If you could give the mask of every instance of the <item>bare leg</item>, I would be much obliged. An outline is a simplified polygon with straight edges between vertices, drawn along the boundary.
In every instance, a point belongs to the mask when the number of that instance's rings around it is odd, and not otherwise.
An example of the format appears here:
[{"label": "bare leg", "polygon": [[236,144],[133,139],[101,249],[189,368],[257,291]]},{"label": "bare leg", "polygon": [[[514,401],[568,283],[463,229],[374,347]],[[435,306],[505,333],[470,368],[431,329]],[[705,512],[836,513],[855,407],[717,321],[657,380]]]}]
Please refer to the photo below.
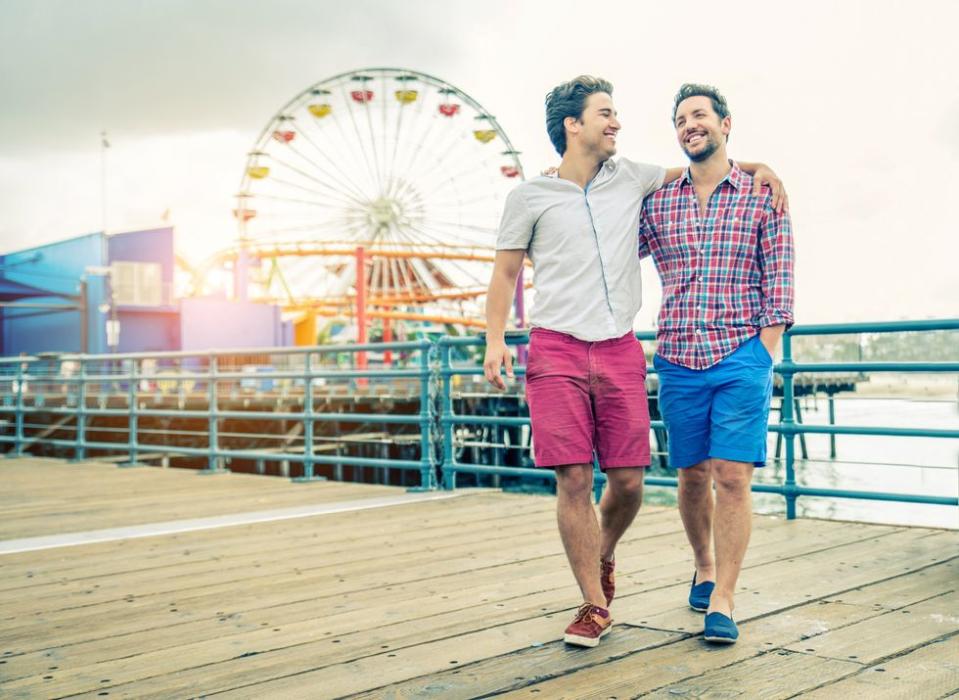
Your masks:
[{"label": "bare leg", "polygon": [[733,596],[750,537],[752,519],[750,486],[754,468],[752,464],[718,459],[713,459],[713,474],[716,485],[715,534],[716,587],[713,591],[708,612],[719,612],[731,617],[734,607]]},{"label": "bare leg", "polygon": [[583,464],[565,466],[556,468],[557,488],[557,519],[561,537],[572,572],[582,592],[584,601],[605,608],[605,598],[601,589],[599,560],[600,554],[600,538],[598,521],[591,501],[593,478],[592,465]]},{"label": "bare leg", "polygon": [[641,506],[643,495],[644,468],[640,467],[610,469],[607,473],[607,487],[600,501],[601,527],[601,539],[600,556],[605,561],[612,561],[616,545],[633,521]]},{"label": "bare leg", "polygon": [[678,502],[680,513],[686,532],[688,540],[693,550],[695,562],[697,583],[716,580],[716,571],[712,543],[714,503],[712,489],[711,460],[707,459],[694,466],[677,470],[679,483]]}]

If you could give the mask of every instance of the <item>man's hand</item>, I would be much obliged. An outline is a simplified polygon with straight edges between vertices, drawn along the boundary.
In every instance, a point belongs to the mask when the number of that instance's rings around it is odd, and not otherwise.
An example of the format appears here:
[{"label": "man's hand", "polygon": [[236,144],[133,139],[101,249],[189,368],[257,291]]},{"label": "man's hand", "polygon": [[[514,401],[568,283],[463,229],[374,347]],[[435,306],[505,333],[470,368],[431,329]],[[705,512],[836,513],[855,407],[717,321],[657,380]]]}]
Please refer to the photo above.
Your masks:
[{"label": "man's hand", "polygon": [[777,213],[788,212],[788,196],[785,191],[782,181],[778,177],[767,165],[759,165],[754,175],[754,188],[753,193],[756,197],[761,195],[761,190],[763,185],[768,185],[772,193],[772,206]]},{"label": "man's hand", "polygon": [[506,376],[511,379],[515,378],[512,365],[512,356],[505,342],[501,340],[488,341],[484,361],[484,373],[488,382],[498,389],[505,390],[506,386],[499,369],[505,365]]},{"label": "man's hand", "polygon": [[785,329],[784,325],[776,325],[762,328],[759,337],[760,341],[764,346],[771,358],[775,359],[778,346]]}]

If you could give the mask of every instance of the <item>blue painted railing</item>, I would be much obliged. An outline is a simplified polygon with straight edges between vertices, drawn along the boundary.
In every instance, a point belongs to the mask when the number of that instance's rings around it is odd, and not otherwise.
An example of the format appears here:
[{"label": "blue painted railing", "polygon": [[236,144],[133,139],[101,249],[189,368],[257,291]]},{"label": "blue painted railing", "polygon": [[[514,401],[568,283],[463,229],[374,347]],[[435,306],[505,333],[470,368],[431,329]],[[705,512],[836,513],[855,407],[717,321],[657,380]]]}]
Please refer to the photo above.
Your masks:
[{"label": "blue painted railing", "polygon": [[[437,475],[445,488],[455,488],[458,473],[552,479],[552,470],[463,462],[456,459],[457,426],[527,427],[528,416],[464,415],[455,413],[453,385],[456,377],[484,374],[474,360],[456,361],[454,356],[478,352],[484,342],[480,337],[445,337],[432,341],[210,351],[203,353],[178,352],[0,358],[0,414],[12,415],[12,424],[0,429],[0,442],[11,445],[9,456],[23,455],[32,444],[46,444],[71,450],[75,459],[85,459],[89,450],[123,450],[127,465],[136,465],[143,452],[161,450],[168,454],[205,458],[206,466],[200,473],[221,473],[226,459],[244,459],[302,464],[302,480],[314,480],[316,465],[346,465],[419,472],[419,489],[438,488]],[[785,477],[781,484],[753,483],[754,492],[778,494],[785,499],[787,518],[796,517],[796,500],[801,496],[864,499],[956,506],[959,500],[955,495],[928,495],[805,487],[796,482],[795,439],[806,434],[893,436],[897,437],[959,438],[959,430],[802,424],[794,414],[794,377],[799,373],[861,372],[944,373],[959,374],[959,362],[861,362],[795,363],[792,342],[795,337],[863,333],[887,333],[959,330],[959,318],[950,320],[796,326],[783,337],[783,360],[774,367],[782,380],[783,399],[780,420],[768,429],[783,436]],[[345,454],[317,455],[313,443],[317,424],[351,422],[417,426],[419,459],[381,459]],[[415,380],[418,386],[419,410],[417,414],[315,412],[314,399],[317,382],[328,380],[352,383],[355,388],[398,379]],[[225,449],[221,446],[219,423],[223,418],[302,422],[303,451]],[[220,410],[220,383],[267,382],[286,380],[302,390],[303,411]],[[207,421],[206,445],[199,447],[141,442],[138,421],[145,417],[190,418]],[[140,395],[143,382],[172,382],[182,397],[185,383],[205,386],[207,410],[140,407]],[[28,416],[43,413],[75,418],[73,440],[25,433]],[[87,434],[91,417],[127,418],[127,443],[88,440]],[[415,357],[398,368],[356,368],[359,353],[379,353],[384,351],[409,352]],[[48,384],[62,385],[74,405],[45,406],[34,386]],[[233,371],[228,366],[237,357],[269,356],[272,363],[261,372]],[[324,366],[323,356],[350,354],[350,368]],[[103,406],[104,393],[114,398],[125,393],[127,406],[121,409]],[[647,476],[647,485],[676,487],[676,478]],[[528,342],[526,334],[514,334],[507,341],[514,345]],[[606,478],[597,469],[594,480],[598,494]],[[640,340],[654,340],[653,332],[636,333]],[[524,376],[526,367],[516,366],[516,376]],[[654,421],[652,428],[663,430],[662,421]],[[100,390],[105,383],[112,388],[106,392]],[[100,396],[101,406],[90,406]]]},{"label": "blue painted railing", "polygon": [[[434,373],[431,367],[432,342],[424,341],[375,344],[231,350],[216,350],[203,353],[176,352],[0,358],[0,395],[6,399],[0,411],[14,409],[14,435],[0,435],[0,441],[14,445],[8,456],[21,456],[28,445],[38,443],[73,449],[74,460],[83,460],[90,449],[115,451],[124,447],[119,443],[87,440],[88,417],[97,416],[127,417],[128,421],[127,459],[121,466],[138,466],[138,453],[158,450],[171,455],[206,457],[207,467],[199,472],[207,474],[229,471],[220,466],[227,459],[302,463],[303,475],[298,481],[315,480],[315,464],[329,464],[419,471],[421,489],[436,488],[433,436],[434,415],[431,391]],[[380,459],[342,454],[327,456],[315,453],[314,430],[316,423],[353,421],[419,426],[420,458],[416,460]],[[320,413],[313,411],[316,380],[335,380],[372,383],[397,379],[415,379],[419,386],[419,412],[415,415],[360,413]],[[276,451],[223,449],[219,444],[219,420],[232,418],[277,421],[303,421],[304,453]],[[222,382],[271,382],[285,378],[303,386],[303,412],[220,410],[218,385]],[[201,448],[170,444],[143,444],[138,433],[138,420],[143,417],[196,418],[208,420],[207,445]],[[140,408],[138,397],[140,382],[174,382],[182,396],[184,383],[205,383],[208,410],[160,409]],[[330,369],[313,365],[317,356],[350,353],[354,361],[359,353],[380,352],[384,350],[413,352],[419,355],[414,368],[392,369]],[[25,436],[24,425],[26,416],[42,413],[77,417],[73,440]],[[53,382],[76,388],[76,407],[26,406],[25,397],[31,385]],[[260,373],[220,370],[220,359],[237,357],[268,356],[288,365],[294,357],[302,362],[296,370],[273,369]],[[120,409],[88,406],[91,386],[126,384],[127,406]],[[190,364],[190,368],[176,371],[142,371],[144,362]],[[118,391],[108,391],[109,397],[117,397]]]},{"label": "blue painted railing", "polygon": [[[787,518],[796,518],[796,502],[799,496],[863,499],[955,506],[959,504],[957,495],[940,496],[807,487],[796,483],[795,438],[803,434],[846,434],[905,437],[959,438],[959,430],[917,429],[892,427],[816,426],[797,423],[794,413],[794,380],[797,373],[862,372],[959,373],[959,362],[856,362],[800,364],[793,361],[792,338],[800,336],[835,335],[857,333],[885,333],[959,330],[959,318],[946,320],[794,326],[783,338],[783,359],[773,370],[782,377],[783,397],[780,424],[769,425],[769,431],[782,433],[785,444],[785,481],[781,484],[753,483],[753,492],[778,494],[785,498]],[[455,459],[454,426],[467,424],[474,425],[527,426],[530,420],[524,417],[468,416],[455,414],[452,398],[452,381],[455,376],[484,374],[482,368],[455,365],[452,360],[452,349],[482,345],[484,340],[475,338],[444,338],[440,340],[440,375],[443,381],[440,421],[443,430],[441,467],[444,488],[455,488],[457,473],[526,476],[540,478],[555,478],[550,470],[464,463]],[[647,476],[644,483],[656,486],[677,487],[676,478]],[[516,345],[528,342],[527,335],[511,334],[506,342]],[[598,495],[606,476],[596,468],[594,479]],[[654,340],[656,335],[650,331],[635,334],[639,340]],[[652,421],[652,429],[664,429],[663,421]],[[525,367],[515,367],[516,376],[524,376]],[[655,373],[654,367],[648,367],[648,373]]]}]

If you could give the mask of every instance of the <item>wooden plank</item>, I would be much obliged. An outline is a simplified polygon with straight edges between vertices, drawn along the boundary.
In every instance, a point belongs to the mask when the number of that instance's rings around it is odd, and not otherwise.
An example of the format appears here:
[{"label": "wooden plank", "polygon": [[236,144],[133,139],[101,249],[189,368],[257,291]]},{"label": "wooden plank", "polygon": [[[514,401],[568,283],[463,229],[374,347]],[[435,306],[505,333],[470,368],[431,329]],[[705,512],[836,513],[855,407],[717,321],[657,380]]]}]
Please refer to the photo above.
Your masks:
[{"label": "wooden plank", "polygon": [[645,696],[652,699],[669,700],[685,697],[702,699],[740,697],[762,698],[766,700],[779,700],[793,697],[830,679],[840,679],[857,672],[861,667],[853,662],[819,658],[778,649],[736,664],[711,671],[694,678],[688,678],[655,691]]},{"label": "wooden plank", "polygon": [[812,640],[784,647],[790,651],[809,654],[826,658],[855,661],[861,664],[872,664],[889,657],[905,653],[926,643],[959,633],[959,595],[954,591],[939,594],[931,592],[935,597],[897,610],[888,611],[867,621],[840,630],[830,631]]},{"label": "wooden plank", "polygon": [[[599,665],[580,673],[569,674],[579,655],[573,651],[543,668],[527,667],[521,653],[488,660],[462,669],[452,678],[451,672],[430,676],[429,687],[443,688],[442,698],[467,698],[513,690],[508,697],[583,698],[633,697],[647,685],[635,686],[634,672],[648,679],[652,668],[666,668],[668,673],[657,676],[660,682],[671,672],[705,673],[710,669],[770,652],[774,648],[793,640],[819,638],[830,629],[851,629],[863,620],[871,621],[883,616],[883,611],[869,606],[817,601],[783,613],[747,623],[742,641],[732,649],[711,647],[694,640],[654,651],[655,659],[647,659],[645,654],[638,654],[633,660],[609,665]],[[365,698],[421,698],[422,680],[414,680],[377,689],[359,696]],[[951,582],[952,570],[947,566],[937,565],[926,571],[923,580],[928,589],[919,596],[927,595],[930,588]],[[896,581],[865,587],[875,599],[884,600],[888,594],[899,589]],[[597,650],[607,650],[607,643],[619,635],[618,629]],[[766,697],[750,690],[745,697]],[[673,687],[673,694],[682,697],[681,689]],[[552,678],[556,681],[535,683],[539,679]],[[608,661],[614,661],[618,656],[613,652]],[[595,664],[583,664],[585,669]]]},{"label": "wooden plank", "polygon": [[863,669],[856,674],[834,683],[829,683],[803,695],[804,700],[828,700],[836,698],[847,700],[889,700],[905,698],[942,698],[959,693],[959,635],[953,635],[945,639],[930,643],[911,652]]},{"label": "wooden plank", "polygon": [[[830,594],[821,599],[747,621],[740,620],[741,637],[738,643],[730,647],[715,647],[707,645],[698,637],[630,657],[605,665],[569,674],[557,669],[556,678],[518,688],[506,694],[506,698],[541,698],[601,700],[611,697],[632,697],[698,676],[711,670],[739,662],[795,642],[815,639],[831,630],[844,629],[850,625],[882,615],[884,611],[873,606],[834,602],[837,596]],[[901,590],[901,578],[915,577],[917,573],[909,573],[861,588],[875,600],[884,600],[887,590],[892,596]],[[922,579],[932,588],[952,582],[953,571],[950,566],[938,564],[921,570],[928,574]],[[792,592],[797,593],[810,581],[797,579]],[[918,601],[928,596],[928,589],[916,593]],[[877,568],[872,575],[881,577],[885,572]]]},{"label": "wooden plank", "polygon": [[[481,555],[489,549],[504,548],[500,540],[491,540],[489,536],[473,531],[454,541],[430,547],[430,552],[423,551],[438,539],[435,533],[421,533],[421,536],[392,542],[368,542],[365,547],[332,543],[324,547],[292,546],[274,555],[264,552],[228,561],[218,558],[211,562],[204,561],[195,566],[184,564],[159,570],[153,568],[119,577],[86,576],[78,581],[63,581],[39,586],[34,590],[22,588],[0,592],[0,603],[11,610],[21,602],[32,611],[52,612],[73,607],[79,602],[87,606],[119,599],[133,591],[139,597],[198,589],[225,581],[261,579],[292,572],[318,574],[321,568],[335,569],[335,576],[341,578],[352,576],[371,570],[380,571],[384,559],[395,561],[402,566],[414,566],[430,558],[431,553],[441,558],[471,547],[471,553]],[[558,538],[553,523],[528,527],[523,541],[526,546],[547,545]],[[253,564],[256,568],[255,577],[250,575]],[[383,557],[382,551],[389,551],[389,557]],[[322,522],[311,526],[322,527]]]},{"label": "wooden plank", "polygon": [[[566,569],[565,561],[556,559],[556,572],[548,571],[542,575],[541,579],[544,586],[552,589],[552,596],[555,600],[551,601],[550,605],[565,602],[568,606],[571,596],[566,591],[572,582]],[[494,599],[509,594],[509,586],[503,587],[501,580],[496,583],[503,590],[495,591],[487,590],[478,592],[475,596],[468,593],[464,594],[462,597],[464,603],[471,602],[475,603],[476,600],[484,600],[490,597]],[[377,612],[375,606],[372,611],[374,615],[370,620],[369,625],[375,625],[384,615],[387,619],[396,617],[398,612],[402,611],[402,606],[398,610]],[[362,629],[364,625],[361,620],[356,618],[356,613],[353,613],[348,621],[348,625],[353,629],[359,628]],[[660,543],[661,541],[657,533],[649,528],[645,528],[643,532],[645,536],[653,538],[653,541]],[[568,579],[567,587],[561,589],[557,589],[556,584],[557,579],[562,580]],[[137,625],[147,625],[148,618],[144,619],[142,615],[138,615],[135,621]],[[369,607],[369,603],[360,601],[355,609],[366,612],[365,608]],[[391,586],[390,598],[395,599],[399,594],[398,590]],[[428,611],[423,610],[423,603],[418,603],[415,612],[424,614]],[[415,594],[422,596],[423,591],[422,584],[415,586]],[[169,610],[165,609],[161,611],[166,620],[170,620]],[[510,576],[511,579],[519,578],[525,582],[529,583],[529,578],[525,575],[521,577]],[[135,642],[136,648],[144,650],[144,642]],[[675,522],[675,513],[666,513],[670,518],[672,522]],[[529,612],[532,614],[539,612],[539,609],[534,607],[540,603],[535,603],[533,609]],[[332,624],[336,618],[335,613],[332,619],[325,621],[328,625]],[[71,627],[77,627],[90,629],[87,625],[71,625]],[[454,598],[457,596],[451,595],[440,596],[444,599]],[[502,574],[497,573],[495,578],[500,579],[504,578]],[[414,587],[411,586],[407,595],[414,592]],[[220,634],[225,633],[222,625],[219,629]],[[182,602],[177,604],[182,611],[183,606]],[[339,604],[336,608],[342,608],[343,604]],[[458,587],[451,590],[459,591]],[[176,633],[176,630],[171,630],[172,633]],[[464,581],[469,580],[464,576]],[[526,590],[530,590],[528,584]],[[351,597],[356,603],[355,597]],[[123,652],[128,651],[126,647]],[[335,630],[335,626],[331,628]],[[546,586],[547,583],[551,585]],[[534,588],[531,590],[538,590]]]},{"label": "wooden plank", "polygon": [[[291,649],[262,652],[252,657],[177,671],[168,676],[133,683],[128,692],[147,697],[174,682],[172,693],[218,692],[272,676],[277,680],[251,686],[250,693],[296,697],[297,687],[335,689],[335,694],[358,691],[353,689],[358,682],[357,673],[362,670],[361,680],[368,683],[371,677],[378,679],[384,678],[382,673],[372,675],[373,663],[379,657],[379,667],[388,658],[402,659],[405,678],[417,677],[437,671],[451,660],[463,663],[457,656],[480,660],[485,657],[475,655],[480,634],[492,635],[491,639],[503,641],[494,631],[484,630],[480,633],[461,634],[432,643],[415,645],[404,650],[395,648],[333,666],[323,666],[319,659],[325,659],[324,641],[319,641]],[[565,618],[558,624],[551,619],[538,617],[505,626],[507,638],[529,642],[514,648],[518,649],[535,643],[544,643],[559,637]],[[504,646],[486,646],[479,644],[489,657],[504,653]],[[908,549],[904,541],[892,543],[894,551]],[[802,590],[798,583],[793,585],[795,596]],[[875,543],[858,543],[863,549]],[[932,543],[927,543],[931,551],[937,546]],[[866,608],[864,614],[877,614]],[[327,646],[331,645],[333,640],[324,640]],[[389,652],[398,655],[389,658]],[[779,566],[789,566],[780,561]],[[907,532],[900,535],[918,534]]]},{"label": "wooden plank", "polygon": [[[78,610],[79,614],[88,616],[89,623],[84,619],[74,620],[68,613],[54,616],[62,622],[69,620],[71,629],[88,630],[106,623],[123,626],[123,619],[129,619],[129,624],[139,627],[149,619],[163,618],[169,625],[169,603],[165,600],[159,600],[153,605],[142,606],[139,601],[125,598],[119,601],[122,614],[119,618],[101,607]],[[222,598],[216,595],[209,597],[205,607],[201,599],[177,596],[176,603],[180,618],[184,615],[201,616],[205,614],[212,616],[215,610],[222,607]],[[567,590],[572,581],[565,566],[565,559],[561,553],[551,557],[555,573],[547,573],[553,590]],[[463,584],[456,581],[445,581],[446,585],[461,587],[465,585],[469,587],[486,578],[500,578],[504,575],[498,567],[487,568],[484,572],[458,572],[458,577],[463,578]],[[529,571],[516,571],[515,564],[511,565],[511,577],[521,577],[525,580],[536,572],[546,560],[540,559],[531,561]],[[24,629],[24,634],[35,642],[43,639],[44,621]],[[236,604],[231,614],[243,609],[243,596],[233,591],[231,604]],[[270,599],[270,593],[265,593],[255,599],[258,605],[266,606],[278,602]],[[664,563],[663,557],[654,550],[645,553],[660,566]],[[404,586],[389,585],[391,597],[403,595]],[[422,591],[422,585],[414,582],[407,586],[406,595],[412,590]],[[780,549],[776,556],[788,556],[801,550]],[[344,591],[352,601],[362,600],[366,596]],[[303,596],[311,602],[315,599],[315,592],[311,598],[309,591],[304,591]],[[778,530],[784,527],[783,521],[772,520]],[[245,588],[243,581],[232,585],[234,589]],[[566,587],[557,589],[556,581],[566,582]],[[289,594],[292,587],[288,585],[281,588],[284,593]],[[309,590],[313,590],[318,584],[307,582]],[[377,588],[366,591],[371,595],[377,595]],[[331,591],[333,598],[340,596],[340,591]],[[658,537],[655,543],[669,547]],[[838,532],[845,532],[848,528],[832,528]],[[647,530],[643,534],[656,536]],[[325,593],[330,586],[323,586]],[[441,579],[437,579],[437,584],[441,585]],[[686,555],[680,555],[684,561]],[[301,599],[294,595],[294,600]]]},{"label": "wooden plank", "polygon": [[[406,585],[389,585],[387,597],[381,589],[371,589],[336,598],[334,611],[325,610],[321,599],[311,598],[303,603],[291,602],[261,601],[267,608],[251,620],[250,613],[231,613],[225,626],[220,619],[199,619],[183,624],[180,615],[170,616],[170,609],[160,609],[157,615],[139,614],[130,620],[138,630],[131,636],[85,641],[64,649],[62,632],[55,636],[57,646],[42,653],[53,651],[67,655],[72,662],[109,659],[111,646],[115,655],[128,655],[131,646],[142,653],[166,646],[180,644],[186,639],[225,637],[257,630],[267,614],[270,627],[282,624],[289,634],[289,623],[313,624],[318,611],[327,630],[333,632],[350,632],[392,624],[427,615],[434,615],[495,601],[542,592],[549,593],[549,599],[531,601],[531,615],[549,611],[539,605],[569,604],[572,581],[564,558],[551,557],[548,565],[536,560],[520,571],[512,565],[507,575],[501,568],[485,572],[460,572],[450,577],[432,580],[419,580]],[[34,641],[43,641],[46,632],[34,630],[29,634]],[[503,605],[491,602],[486,616],[498,612]],[[115,634],[117,620],[108,618],[105,622]],[[86,630],[88,635],[98,626],[70,625]],[[336,629],[339,619],[346,624],[342,630]],[[656,538],[655,534],[646,529],[644,535]],[[513,581],[523,581],[521,589]],[[206,614],[213,618],[213,610],[209,609]],[[25,657],[16,657],[15,664]],[[152,624],[167,626],[160,629]]]},{"label": "wooden plank", "polygon": [[[868,539],[853,545],[826,548],[791,561],[779,562],[774,566],[755,566],[747,564],[740,578],[740,589],[737,593],[735,619],[745,620],[809,600],[836,594],[877,580],[877,571],[882,578],[890,578],[899,573],[921,569],[935,563],[952,560],[959,534],[945,531],[926,531],[917,529],[896,532],[887,536]],[[688,584],[676,587],[672,594],[677,604],[664,609],[665,603],[650,608],[648,596],[643,599],[628,596],[621,602],[618,614],[623,621],[656,628],[684,631],[702,624],[686,605],[684,590],[688,589]],[[801,591],[796,590],[796,581],[804,582]]]},{"label": "wooden plank", "polygon": [[[166,590],[151,594],[141,591],[108,601],[121,617],[135,627],[145,624],[145,616],[153,613],[169,620],[170,599],[176,600],[177,611],[184,615],[209,613],[224,607],[224,596],[228,595],[233,612],[247,603],[259,607],[285,600],[306,600],[317,602],[328,599],[337,599],[366,590],[382,595],[385,586],[392,596],[396,585],[405,581],[421,592],[431,587],[423,580],[455,574],[475,584],[477,569],[485,570],[488,579],[500,580],[503,575],[501,567],[526,556],[539,559],[545,545],[553,552],[561,548],[557,536],[551,530],[543,535],[543,543],[526,542],[522,548],[505,546],[500,542],[485,542],[455,558],[441,557],[444,548],[391,559],[391,565],[373,555],[352,567],[321,560],[318,567],[310,561],[296,561],[292,572],[283,577],[269,576],[259,585],[248,572],[238,571],[234,580],[217,579],[217,586],[196,587],[191,581],[183,582],[189,589],[172,591]],[[116,625],[120,619],[110,615],[110,605],[85,605],[59,610],[48,610],[38,619],[35,608],[23,608],[26,615],[5,623],[7,638],[37,644],[43,637],[41,630],[50,618],[69,625],[71,632],[85,633],[110,619]],[[561,554],[552,554],[555,564],[565,571],[565,557]],[[573,582],[567,571],[561,581],[568,586]],[[397,572],[392,580],[384,577],[384,570]],[[462,548],[454,542],[445,548],[454,551]]]},{"label": "wooden plank", "polygon": [[[492,513],[488,502],[470,503],[472,496],[460,496],[455,505],[449,501],[423,502],[391,506],[388,512],[360,511],[287,521],[236,526],[228,531],[183,533],[183,539],[150,538],[150,542],[135,540],[124,543],[124,557],[118,559],[115,547],[94,545],[83,548],[87,556],[72,548],[57,552],[49,550],[48,561],[38,561],[43,552],[27,553],[19,557],[19,571],[9,564],[17,555],[4,556],[4,577],[0,578],[0,591],[29,587],[32,593],[41,593],[43,584],[62,584],[64,580],[114,576],[123,573],[183,564],[185,554],[195,560],[215,561],[222,571],[235,558],[248,562],[250,558],[272,554],[288,557],[308,544],[311,549],[334,546],[330,553],[344,549],[381,551],[399,543],[435,538],[437,529],[455,526],[470,529],[479,536],[494,522],[508,531],[512,528],[538,528],[544,521],[555,530],[552,513],[536,506],[535,501],[504,515]],[[63,557],[70,553],[76,554],[70,560]]]}]

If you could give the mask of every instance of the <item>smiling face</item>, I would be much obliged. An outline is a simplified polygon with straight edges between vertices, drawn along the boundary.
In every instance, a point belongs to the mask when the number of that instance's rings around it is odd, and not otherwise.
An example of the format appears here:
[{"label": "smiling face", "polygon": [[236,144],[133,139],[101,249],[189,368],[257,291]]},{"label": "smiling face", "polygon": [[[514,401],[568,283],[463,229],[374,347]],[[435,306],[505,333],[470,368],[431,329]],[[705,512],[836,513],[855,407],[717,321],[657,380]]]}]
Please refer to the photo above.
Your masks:
[{"label": "smiling face", "polygon": [[730,116],[721,119],[714,110],[709,97],[697,95],[683,100],[677,107],[674,119],[674,124],[680,146],[692,162],[703,162],[721,148],[725,151],[725,145],[731,126]]},{"label": "smiling face", "polygon": [[600,160],[605,160],[616,154],[616,138],[621,126],[618,120],[611,96],[603,91],[588,95],[580,120],[568,116],[565,121],[568,142],[575,139],[584,151],[596,156]]}]

